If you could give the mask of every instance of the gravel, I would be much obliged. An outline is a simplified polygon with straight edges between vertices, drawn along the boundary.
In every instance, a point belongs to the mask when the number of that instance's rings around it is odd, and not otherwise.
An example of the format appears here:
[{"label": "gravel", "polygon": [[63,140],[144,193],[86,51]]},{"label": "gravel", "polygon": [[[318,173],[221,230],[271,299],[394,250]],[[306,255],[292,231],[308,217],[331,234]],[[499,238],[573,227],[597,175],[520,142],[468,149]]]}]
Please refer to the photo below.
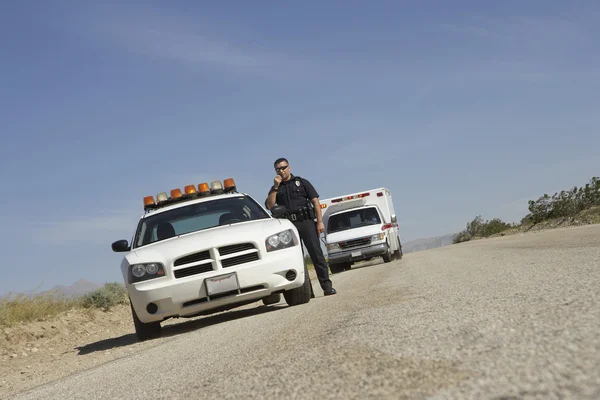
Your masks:
[{"label": "gravel", "polygon": [[134,355],[121,348],[123,357],[37,388],[16,397],[21,399],[74,398],[170,398],[292,398],[495,399],[600,399],[600,225],[596,225],[516,235],[464,243],[405,255],[402,260],[389,263],[371,262],[331,277],[339,294],[326,298],[313,281],[317,297],[308,304],[290,308],[283,303],[267,307],[256,304],[216,315],[187,321],[165,327],[163,337]]}]

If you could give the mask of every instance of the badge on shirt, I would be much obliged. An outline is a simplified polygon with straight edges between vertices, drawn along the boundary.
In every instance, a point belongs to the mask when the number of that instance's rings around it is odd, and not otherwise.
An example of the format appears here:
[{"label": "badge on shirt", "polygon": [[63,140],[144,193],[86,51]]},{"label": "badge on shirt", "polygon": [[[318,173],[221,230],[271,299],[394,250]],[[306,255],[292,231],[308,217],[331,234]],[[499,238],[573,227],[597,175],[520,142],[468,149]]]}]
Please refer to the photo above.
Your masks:
[{"label": "badge on shirt", "polygon": [[297,179],[295,182],[296,186],[298,186],[299,188],[300,184],[300,183]]}]

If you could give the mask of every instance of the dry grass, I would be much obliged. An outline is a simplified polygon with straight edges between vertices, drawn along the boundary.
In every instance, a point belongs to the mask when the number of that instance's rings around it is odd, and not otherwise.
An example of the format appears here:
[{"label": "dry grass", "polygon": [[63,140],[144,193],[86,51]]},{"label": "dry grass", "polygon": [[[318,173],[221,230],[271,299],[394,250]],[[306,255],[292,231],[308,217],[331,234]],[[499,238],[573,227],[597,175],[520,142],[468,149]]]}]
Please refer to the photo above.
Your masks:
[{"label": "dry grass", "polygon": [[83,306],[80,299],[59,299],[48,296],[26,297],[28,296],[20,296],[10,299],[0,299],[0,327],[10,327],[21,322],[28,322],[40,320],[55,316],[75,308],[82,308]]}]

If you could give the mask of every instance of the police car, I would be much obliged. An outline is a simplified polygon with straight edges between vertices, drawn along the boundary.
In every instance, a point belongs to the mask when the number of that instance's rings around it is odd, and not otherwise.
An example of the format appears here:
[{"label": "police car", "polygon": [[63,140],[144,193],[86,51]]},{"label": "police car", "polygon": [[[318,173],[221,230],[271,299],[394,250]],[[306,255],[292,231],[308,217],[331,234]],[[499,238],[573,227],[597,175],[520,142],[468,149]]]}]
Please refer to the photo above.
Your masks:
[{"label": "police car", "polygon": [[176,317],[190,317],[218,312],[262,300],[265,305],[279,302],[282,294],[287,304],[291,306],[309,302],[313,291],[305,265],[298,232],[289,220],[275,218],[248,194],[238,193],[233,178],[220,181],[185,186],[184,191],[173,189],[168,197],[166,192],[144,198],[144,210],[131,241],[119,240],[111,244],[114,252],[126,252],[120,266],[129,297],[136,334],[139,340],[146,340],[160,335],[162,321]]}]

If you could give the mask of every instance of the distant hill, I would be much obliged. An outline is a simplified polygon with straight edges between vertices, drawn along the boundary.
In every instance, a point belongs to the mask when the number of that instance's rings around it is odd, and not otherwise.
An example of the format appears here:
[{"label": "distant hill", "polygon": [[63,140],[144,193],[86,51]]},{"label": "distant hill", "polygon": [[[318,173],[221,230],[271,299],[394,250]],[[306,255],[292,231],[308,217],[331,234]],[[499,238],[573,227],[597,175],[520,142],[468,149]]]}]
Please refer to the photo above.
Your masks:
[{"label": "distant hill", "polygon": [[68,286],[64,285],[57,285],[48,290],[36,293],[19,293],[11,292],[0,295],[0,298],[9,300],[21,297],[30,298],[41,296],[48,296],[64,298],[75,298],[86,294],[104,286],[104,284],[96,283],[82,279],[81,279]]},{"label": "distant hill", "polygon": [[455,234],[446,234],[446,235],[434,237],[417,239],[402,244],[403,253],[407,253],[427,250],[444,246],[449,245],[453,243],[453,239]]},{"label": "distant hill", "polygon": [[42,295],[56,295],[62,297],[68,297],[72,298],[81,296],[95,290],[100,288],[104,285],[85,280],[86,279],[81,279],[68,286],[59,285],[39,294]]}]

